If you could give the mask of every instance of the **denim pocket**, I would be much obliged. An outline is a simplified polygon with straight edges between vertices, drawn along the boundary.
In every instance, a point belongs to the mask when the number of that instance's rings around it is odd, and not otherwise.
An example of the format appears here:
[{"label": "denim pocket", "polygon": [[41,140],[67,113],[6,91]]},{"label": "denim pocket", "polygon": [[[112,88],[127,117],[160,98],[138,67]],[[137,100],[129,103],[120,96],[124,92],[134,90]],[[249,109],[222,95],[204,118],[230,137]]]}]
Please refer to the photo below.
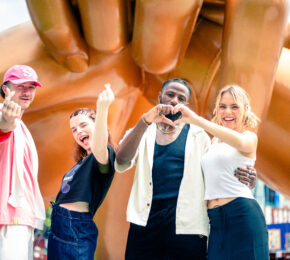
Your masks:
[{"label": "denim pocket", "polygon": [[77,233],[73,226],[71,219],[67,217],[62,216],[55,214],[52,218],[52,222],[51,226],[50,235],[52,238],[64,243],[66,243],[77,246],[78,242],[78,238]]},{"label": "denim pocket", "polygon": [[98,230],[93,220],[78,220],[72,219],[72,224],[79,240],[86,239],[91,239],[93,240],[97,238],[98,234]]}]

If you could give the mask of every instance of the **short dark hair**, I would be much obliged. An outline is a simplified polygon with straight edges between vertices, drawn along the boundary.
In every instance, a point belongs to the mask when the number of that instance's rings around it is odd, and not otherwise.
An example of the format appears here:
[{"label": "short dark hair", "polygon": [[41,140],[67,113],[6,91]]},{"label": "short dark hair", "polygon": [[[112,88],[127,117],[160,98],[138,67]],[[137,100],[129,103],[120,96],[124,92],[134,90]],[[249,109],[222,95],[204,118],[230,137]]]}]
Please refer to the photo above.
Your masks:
[{"label": "short dark hair", "polygon": [[5,99],[5,92],[4,92],[2,87],[4,86],[2,85],[8,85],[9,81],[4,82],[1,86],[1,88],[0,93],[3,99]]},{"label": "short dark hair", "polygon": [[188,89],[189,93],[189,98],[191,97],[192,93],[191,89],[186,81],[182,79],[178,78],[173,78],[168,80],[164,82],[163,83],[161,89],[161,93],[165,87],[169,84],[173,82],[175,82],[179,83],[183,85]]},{"label": "short dark hair", "polygon": [[[5,99],[5,92],[3,90],[3,85],[10,86],[12,85],[10,84],[14,84],[9,81],[5,81],[0,87],[0,93],[3,99]],[[36,84],[32,82],[31,84],[35,86],[36,88],[37,85]]]}]

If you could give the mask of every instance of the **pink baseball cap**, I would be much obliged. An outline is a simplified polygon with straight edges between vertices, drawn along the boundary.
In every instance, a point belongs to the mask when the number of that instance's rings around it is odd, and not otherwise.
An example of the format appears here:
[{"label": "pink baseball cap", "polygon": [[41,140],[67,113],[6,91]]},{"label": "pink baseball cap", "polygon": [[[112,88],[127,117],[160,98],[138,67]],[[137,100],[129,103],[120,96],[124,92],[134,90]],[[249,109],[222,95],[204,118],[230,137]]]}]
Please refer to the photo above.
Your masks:
[{"label": "pink baseball cap", "polygon": [[26,65],[14,65],[6,71],[3,82],[9,81],[13,83],[14,84],[20,84],[30,82],[36,83],[35,84],[40,87],[42,86],[38,81],[38,77],[36,72],[30,67]]}]

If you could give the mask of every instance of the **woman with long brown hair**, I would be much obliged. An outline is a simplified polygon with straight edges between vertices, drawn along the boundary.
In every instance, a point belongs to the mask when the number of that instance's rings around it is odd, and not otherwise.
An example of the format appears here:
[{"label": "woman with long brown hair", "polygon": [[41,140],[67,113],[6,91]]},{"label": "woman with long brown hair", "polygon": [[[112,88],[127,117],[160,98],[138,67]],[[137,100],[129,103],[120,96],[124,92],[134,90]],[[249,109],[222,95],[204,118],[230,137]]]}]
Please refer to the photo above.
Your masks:
[{"label": "woman with long brown hair", "polygon": [[77,146],[75,157],[76,163],[69,172],[64,175],[60,190],[53,205],[51,228],[48,243],[48,259],[58,260],[88,259],[94,259],[94,254],[97,243],[98,230],[93,220],[94,215],[104,199],[111,184],[114,174],[114,162],[115,154],[107,127],[107,119],[109,106],[114,101],[114,95],[109,85],[105,87],[107,89],[100,93],[97,103],[97,111],[87,108],[82,108],[73,112],[70,117],[70,127]]}]

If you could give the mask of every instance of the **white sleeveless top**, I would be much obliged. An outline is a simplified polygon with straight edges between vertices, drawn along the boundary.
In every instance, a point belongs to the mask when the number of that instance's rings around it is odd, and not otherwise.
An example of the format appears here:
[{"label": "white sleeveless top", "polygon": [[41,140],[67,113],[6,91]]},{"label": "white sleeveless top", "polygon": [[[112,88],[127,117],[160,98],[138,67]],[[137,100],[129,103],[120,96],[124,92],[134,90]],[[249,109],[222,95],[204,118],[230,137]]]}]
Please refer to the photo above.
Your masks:
[{"label": "white sleeveless top", "polygon": [[251,191],[245,184],[241,183],[238,179],[234,174],[235,169],[239,167],[245,168],[248,166],[254,166],[255,158],[250,158],[246,157],[239,152],[233,147],[223,142],[216,142],[211,145],[207,153],[203,156],[201,164],[204,176],[205,184],[205,200],[210,200],[220,198],[240,197],[249,198],[254,198]]}]

